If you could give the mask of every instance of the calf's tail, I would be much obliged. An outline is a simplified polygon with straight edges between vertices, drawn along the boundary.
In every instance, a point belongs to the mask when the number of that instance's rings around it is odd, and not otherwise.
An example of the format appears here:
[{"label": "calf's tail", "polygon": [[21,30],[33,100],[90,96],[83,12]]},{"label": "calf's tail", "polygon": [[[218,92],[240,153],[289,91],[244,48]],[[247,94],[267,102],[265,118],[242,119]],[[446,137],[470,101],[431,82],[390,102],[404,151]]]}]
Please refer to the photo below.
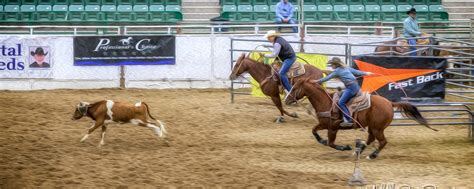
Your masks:
[{"label": "calf's tail", "polygon": [[161,137],[165,136],[163,135],[167,133],[167,132],[165,128],[165,126],[161,121],[156,119],[152,116],[150,112],[149,107],[145,102],[142,102],[143,105],[144,103],[148,116],[155,121],[160,125],[160,131],[159,136]]}]

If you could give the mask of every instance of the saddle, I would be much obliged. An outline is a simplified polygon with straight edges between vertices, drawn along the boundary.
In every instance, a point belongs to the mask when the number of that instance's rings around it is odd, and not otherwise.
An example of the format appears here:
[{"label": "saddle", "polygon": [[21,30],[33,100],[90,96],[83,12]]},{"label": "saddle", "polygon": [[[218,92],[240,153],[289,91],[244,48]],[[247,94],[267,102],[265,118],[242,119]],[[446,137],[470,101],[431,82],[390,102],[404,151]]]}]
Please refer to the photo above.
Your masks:
[{"label": "saddle", "polygon": [[[397,45],[399,46],[395,47],[396,52],[397,51],[403,53],[410,51],[410,46],[409,48],[408,40],[404,39],[399,39],[401,40],[397,40]],[[417,39],[417,45],[430,45],[434,44],[434,41],[431,40],[431,38],[424,38],[420,39]],[[424,51],[419,51],[418,50],[417,55],[420,55],[427,54],[427,50],[422,50]],[[430,37],[431,35],[424,33],[420,36],[425,37]]]},{"label": "saddle", "polygon": [[[295,78],[305,74],[306,71],[303,63],[298,62],[294,62],[291,67],[287,73],[288,78]],[[281,68],[282,64],[280,61],[279,61],[275,61],[272,65],[272,66],[278,73]]]},{"label": "saddle", "polygon": [[[363,92],[359,91],[347,104],[348,109],[351,116],[355,119],[356,115],[356,113],[370,108],[371,106],[371,94],[367,92]],[[341,119],[342,113],[342,112],[337,106],[337,102],[339,101],[341,93],[334,93],[332,99],[333,97],[333,103],[330,112],[320,112],[318,116],[321,117],[330,117],[333,119]]]}]

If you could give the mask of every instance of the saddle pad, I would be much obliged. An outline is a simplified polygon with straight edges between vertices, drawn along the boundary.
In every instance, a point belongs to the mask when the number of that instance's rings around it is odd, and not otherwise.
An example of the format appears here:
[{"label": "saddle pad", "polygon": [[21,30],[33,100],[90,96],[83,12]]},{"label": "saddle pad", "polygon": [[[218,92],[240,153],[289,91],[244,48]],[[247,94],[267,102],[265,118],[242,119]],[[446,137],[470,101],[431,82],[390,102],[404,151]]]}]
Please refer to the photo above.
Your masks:
[{"label": "saddle pad", "polygon": [[[350,100],[347,104],[347,106],[349,110],[350,115],[354,116],[355,113],[368,109],[371,107],[371,94],[367,92],[363,92],[359,91],[357,95]],[[339,93],[334,93],[333,98],[333,106],[335,106],[339,100],[340,98]],[[338,108],[334,107],[333,109],[333,113],[339,113],[340,111]]]},{"label": "saddle pad", "polygon": [[304,64],[299,62],[295,62],[291,67],[289,71],[287,72],[287,76],[290,78],[294,78],[305,74],[305,71]]},{"label": "saddle pad", "polygon": [[[305,74],[305,70],[306,71],[303,63],[298,62],[294,62],[291,67],[287,73],[288,78],[294,78]],[[281,68],[281,62],[277,61],[275,61],[272,65],[274,69],[275,69],[278,73]]]}]

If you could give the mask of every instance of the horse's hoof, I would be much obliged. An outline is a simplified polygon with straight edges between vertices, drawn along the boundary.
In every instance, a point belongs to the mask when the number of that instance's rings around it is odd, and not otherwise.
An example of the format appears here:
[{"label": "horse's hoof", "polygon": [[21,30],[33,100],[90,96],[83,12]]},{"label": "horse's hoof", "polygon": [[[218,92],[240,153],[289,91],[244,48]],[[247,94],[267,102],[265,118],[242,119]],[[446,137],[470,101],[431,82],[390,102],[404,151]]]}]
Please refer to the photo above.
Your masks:
[{"label": "horse's hoof", "polygon": [[277,123],[281,123],[285,122],[285,121],[284,117],[277,117],[275,121]]},{"label": "horse's hoof", "polygon": [[294,118],[298,118],[299,117],[297,113],[295,112],[291,113],[290,116]]},{"label": "horse's hoof", "polygon": [[318,141],[318,142],[323,145],[327,145],[328,144],[327,140],[322,140]]},{"label": "horse's hoof", "polygon": [[353,150],[351,149],[353,148],[348,145],[344,146],[336,146],[336,148],[334,149],[341,151]]},{"label": "horse's hoof", "polygon": [[377,158],[378,155],[374,154],[372,154],[368,156],[370,159],[374,159]]},{"label": "horse's hoof", "polygon": [[348,151],[352,150],[352,147],[350,145],[346,145],[345,147],[344,145],[343,151]]},{"label": "horse's hoof", "polygon": [[373,160],[369,157],[371,156],[366,156],[367,161],[368,160]]}]

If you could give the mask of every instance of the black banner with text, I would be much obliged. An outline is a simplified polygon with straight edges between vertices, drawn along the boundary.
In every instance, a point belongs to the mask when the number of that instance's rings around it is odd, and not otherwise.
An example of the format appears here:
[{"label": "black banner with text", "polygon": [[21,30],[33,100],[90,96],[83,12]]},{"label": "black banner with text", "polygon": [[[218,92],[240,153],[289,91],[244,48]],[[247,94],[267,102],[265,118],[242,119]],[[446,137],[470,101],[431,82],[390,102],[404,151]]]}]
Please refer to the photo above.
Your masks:
[{"label": "black banner with text", "polygon": [[442,58],[431,58],[395,57],[359,56],[361,57],[353,57],[353,62],[354,68],[367,72],[372,72],[373,74],[369,76],[365,76],[361,82],[361,87],[363,91],[373,92],[385,97],[392,101],[400,101],[405,100],[417,102],[438,102],[444,100],[445,94],[445,80],[444,76],[447,63],[446,59]]},{"label": "black banner with text", "polygon": [[152,65],[175,64],[175,36],[82,36],[74,38],[74,66],[98,66],[137,65]]}]

